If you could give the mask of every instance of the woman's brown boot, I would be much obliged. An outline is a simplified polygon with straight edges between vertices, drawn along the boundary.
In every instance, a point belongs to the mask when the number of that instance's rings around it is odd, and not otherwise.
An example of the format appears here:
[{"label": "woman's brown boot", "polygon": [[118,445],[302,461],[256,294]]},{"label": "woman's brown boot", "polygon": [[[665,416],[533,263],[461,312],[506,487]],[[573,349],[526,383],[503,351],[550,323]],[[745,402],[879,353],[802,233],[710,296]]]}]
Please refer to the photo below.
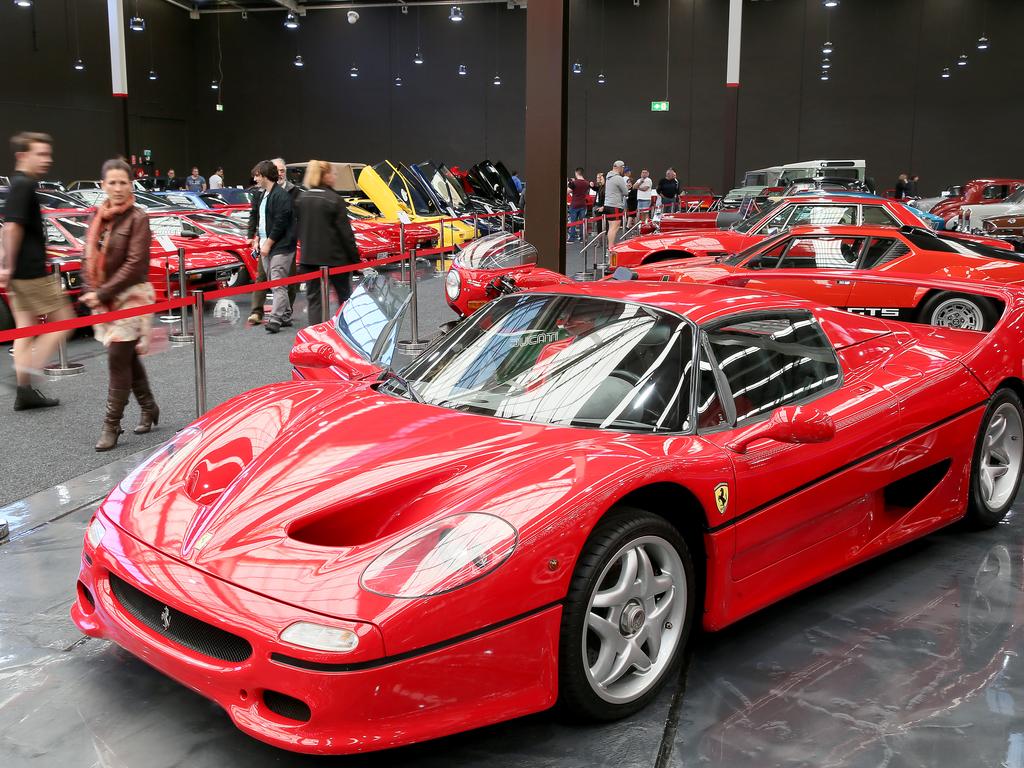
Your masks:
[{"label": "woman's brown boot", "polygon": [[152,428],[158,424],[160,411],[152,392],[147,378],[141,378],[136,377],[133,381],[132,390],[141,408],[140,422],[133,430],[135,434],[144,434],[150,432]]},{"label": "woman's brown boot", "polygon": [[116,447],[118,438],[123,431],[120,425],[124,410],[130,395],[130,391],[110,388],[108,394],[105,417],[99,442],[94,446],[97,452],[108,451]]}]

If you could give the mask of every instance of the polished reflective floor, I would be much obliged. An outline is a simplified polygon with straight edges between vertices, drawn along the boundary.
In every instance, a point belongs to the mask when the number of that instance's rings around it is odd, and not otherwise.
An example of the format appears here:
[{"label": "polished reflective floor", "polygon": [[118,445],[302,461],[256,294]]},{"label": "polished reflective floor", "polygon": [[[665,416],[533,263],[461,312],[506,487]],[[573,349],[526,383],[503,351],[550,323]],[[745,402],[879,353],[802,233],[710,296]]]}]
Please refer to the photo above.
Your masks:
[{"label": "polished reflective floor", "polygon": [[0,547],[0,766],[231,767],[330,765],[503,766],[720,766],[726,768],[861,768],[1024,768],[1024,510],[993,530],[977,533],[954,527],[824,583],[719,634],[697,637],[687,671],[649,709],[627,720],[598,727],[567,725],[553,715],[543,714],[423,745],[361,758],[316,759],[290,755],[252,740],[237,731],[217,707],[106,642],[83,638],[68,619],[84,530],[99,491],[131,468],[127,459],[0,510],[12,523],[12,540]]}]

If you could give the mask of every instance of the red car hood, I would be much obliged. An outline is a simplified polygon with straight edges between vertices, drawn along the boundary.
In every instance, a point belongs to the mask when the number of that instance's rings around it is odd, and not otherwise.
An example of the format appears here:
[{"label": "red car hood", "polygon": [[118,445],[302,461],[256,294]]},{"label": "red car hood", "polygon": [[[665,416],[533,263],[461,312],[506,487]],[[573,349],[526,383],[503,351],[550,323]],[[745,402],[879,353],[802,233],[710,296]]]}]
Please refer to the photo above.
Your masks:
[{"label": "red car hood", "polygon": [[[502,517],[519,529],[560,501],[602,482],[602,472],[585,470],[594,461],[601,463],[602,441],[616,441],[592,430],[559,428],[465,414],[377,393],[365,382],[315,383],[306,381],[263,387],[228,402],[195,424],[198,431],[180,433],[176,452],[160,451],[109,495],[100,511],[135,538],[211,574],[280,601],[341,618],[376,621],[392,600],[360,590],[357,579],[372,559],[426,521],[459,512],[486,511]],[[550,467],[576,461],[579,469],[571,479],[552,484]]]},{"label": "red car hood", "polygon": [[715,257],[702,256],[694,258],[672,261],[659,262],[655,265],[641,266],[633,269],[641,280],[661,280],[666,274],[672,282],[689,282],[702,283],[712,281],[741,270],[718,262]]},{"label": "red car hood", "polygon": [[741,249],[746,235],[730,230],[714,229],[675,234],[656,234],[634,238],[615,245],[612,250],[616,252],[628,251],[649,253],[662,250],[684,250],[694,254],[703,253],[734,252]]},{"label": "red car hood", "polygon": [[[168,238],[175,247],[185,248],[185,267],[187,271],[218,267],[238,265],[238,256],[225,250],[214,250],[220,248],[237,250],[239,246],[235,244],[222,244],[220,240],[235,240],[239,238],[204,238],[198,241],[192,238],[183,238],[172,237]],[[155,237],[151,245],[151,262],[158,265],[162,269],[166,261],[172,271],[177,272],[177,251],[167,251]]]}]

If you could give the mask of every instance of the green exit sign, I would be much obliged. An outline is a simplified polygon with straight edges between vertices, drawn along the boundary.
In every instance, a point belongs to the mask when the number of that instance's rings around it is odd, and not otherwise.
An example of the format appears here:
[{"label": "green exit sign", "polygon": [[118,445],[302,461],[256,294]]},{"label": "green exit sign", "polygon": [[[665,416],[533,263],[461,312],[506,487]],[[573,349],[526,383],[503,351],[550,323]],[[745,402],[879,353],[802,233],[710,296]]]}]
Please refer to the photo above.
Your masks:
[{"label": "green exit sign", "polygon": [[665,112],[669,111],[669,101],[651,101],[651,112]]}]

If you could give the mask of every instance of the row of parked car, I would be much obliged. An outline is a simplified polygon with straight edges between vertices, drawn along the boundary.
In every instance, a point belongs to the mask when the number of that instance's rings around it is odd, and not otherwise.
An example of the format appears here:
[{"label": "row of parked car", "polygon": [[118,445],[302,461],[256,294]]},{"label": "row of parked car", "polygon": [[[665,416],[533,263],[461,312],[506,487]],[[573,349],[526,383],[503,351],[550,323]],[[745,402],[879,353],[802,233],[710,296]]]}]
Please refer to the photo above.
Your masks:
[{"label": "row of parked car", "polygon": [[[818,190],[798,193],[774,202],[751,206],[747,216],[726,227],[714,226],[720,212],[668,215],[661,218],[662,231],[630,238],[611,246],[609,268],[637,279],[710,284],[742,279],[745,285],[793,294],[862,314],[977,330],[989,330],[1001,313],[994,300],[981,296],[928,290],[914,286],[856,282],[856,274],[866,271],[922,275],[1009,284],[1024,284],[1024,257],[1014,239],[957,231],[935,231],[911,205],[866,193],[830,193]],[[536,266],[537,253],[528,243],[501,236],[478,241],[458,255],[445,278],[446,301],[462,317],[470,314],[497,295],[525,288],[566,283],[569,277]],[[691,228],[664,229],[674,216],[692,222]],[[813,270],[829,270],[830,279],[815,278]],[[781,270],[793,270],[793,279],[779,280]],[[770,283],[758,276],[762,270],[772,270]],[[834,277],[837,270],[848,271],[851,279]]]},{"label": "row of parked car", "polygon": [[[353,163],[335,163],[340,192],[349,200],[349,214],[361,258],[368,262],[405,249],[463,245],[478,235],[506,227],[510,230],[523,228],[515,187],[503,165],[485,161],[464,172],[426,161],[412,166],[385,161],[372,166]],[[258,266],[246,238],[253,190],[226,188],[201,193],[153,189],[142,180],[136,182],[135,203],[149,214],[152,231],[150,278],[159,301],[179,294],[179,249],[183,250],[187,290],[207,290],[248,284],[256,278]],[[85,237],[92,210],[105,197],[98,181],[80,180],[64,186],[58,182],[41,182],[38,194],[44,213],[44,227],[50,261],[68,295],[75,300],[83,290],[82,265]],[[6,294],[0,290],[0,331],[14,326]],[[289,178],[301,185],[305,164],[289,165]],[[497,213],[506,215],[470,222],[449,220],[458,217]],[[8,188],[0,187],[0,211],[5,201]],[[87,311],[75,302],[80,313]]]}]

